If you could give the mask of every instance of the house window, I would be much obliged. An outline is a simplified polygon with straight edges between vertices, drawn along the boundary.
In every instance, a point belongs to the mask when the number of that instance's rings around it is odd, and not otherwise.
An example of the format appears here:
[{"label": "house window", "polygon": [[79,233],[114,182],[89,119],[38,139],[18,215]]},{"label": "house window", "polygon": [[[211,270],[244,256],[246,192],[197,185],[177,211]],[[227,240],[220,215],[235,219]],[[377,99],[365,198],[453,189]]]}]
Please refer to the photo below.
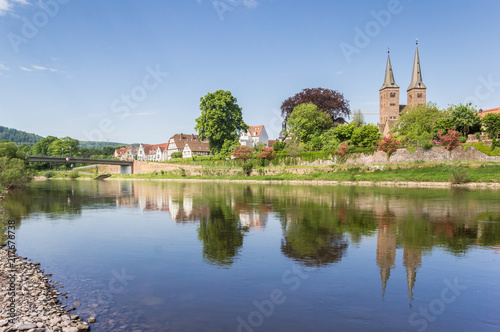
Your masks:
[{"label": "house window", "polygon": [[390,97],[393,98],[397,95],[393,92],[391,94],[390,92]]},{"label": "house window", "polygon": [[390,103],[390,106],[396,106],[396,104],[394,103]]},{"label": "house window", "polygon": [[422,98],[422,93],[418,93],[417,96],[417,98]]}]

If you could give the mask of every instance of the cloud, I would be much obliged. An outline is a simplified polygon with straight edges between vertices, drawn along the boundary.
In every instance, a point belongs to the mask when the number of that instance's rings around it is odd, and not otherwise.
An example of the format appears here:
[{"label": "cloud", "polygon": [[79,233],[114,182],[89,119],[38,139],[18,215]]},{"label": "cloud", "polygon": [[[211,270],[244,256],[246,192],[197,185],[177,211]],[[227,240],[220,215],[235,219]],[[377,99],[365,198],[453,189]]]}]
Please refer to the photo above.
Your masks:
[{"label": "cloud", "polygon": [[158,113],[158,111],[150,111],[148,112],[144,112],[132,113],[122,114],[125,115],[126,117],[139,116],[150,116],[154,115]]},{"label": "cloud", "polygon": [[19,68],[23,71],[31,72],[32,70],[32,69],[25,67],[20,66]]},{"label": "cloud", "polygon": [[25,5],[29,5],[29,2],[26,0],[0,0],[0,16],[4,15],[8,12],[11,11],[13,6],[17,4]]},{"label": "cloud", "polygon": [[255,0],[244,0],[243,3],[243,5],[247,8],[256,8],[258,6],[258,2]]},{"label": "cloud", "polygon": [[11,69],[5,65],[1,63],[0,64],[0,71],[7,71]]}]

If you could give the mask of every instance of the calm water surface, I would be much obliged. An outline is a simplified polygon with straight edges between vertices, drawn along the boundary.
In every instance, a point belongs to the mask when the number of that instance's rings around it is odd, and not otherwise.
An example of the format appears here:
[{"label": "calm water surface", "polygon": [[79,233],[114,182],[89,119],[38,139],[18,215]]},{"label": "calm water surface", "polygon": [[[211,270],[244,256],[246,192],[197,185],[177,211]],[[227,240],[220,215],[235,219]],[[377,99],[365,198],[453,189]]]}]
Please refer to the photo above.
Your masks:
[{"label": "calm water surface", "polygon": [[500,268],[500,191],[490,191],[332,187],[316,187],[167,182],[61,181],[35,182],[31,187],[15,192],[4,202],[8,212],[18,223],[16,234],[19,253],[41,263],[43,270],[65,286],[61,290],[71,296],[65,303],[70,306],[79,301],[76,312],[84,318],[97,316],[93,331],[460,331],[500,331],[500,288],[498,284]]}]

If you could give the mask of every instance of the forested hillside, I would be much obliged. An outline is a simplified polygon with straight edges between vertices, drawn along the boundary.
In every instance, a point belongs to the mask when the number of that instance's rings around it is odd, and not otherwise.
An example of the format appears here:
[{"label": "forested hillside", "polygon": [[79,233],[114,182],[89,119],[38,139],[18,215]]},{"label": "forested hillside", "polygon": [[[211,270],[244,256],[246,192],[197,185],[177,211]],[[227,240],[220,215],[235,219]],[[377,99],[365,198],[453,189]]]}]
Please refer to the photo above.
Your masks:
[{"label": "forested hillside", "polygon": [[24,144],[33,145],[41,140],[43,137],[35,134],[22,131],[1,126],[0,127],[0,141],[7,140],[15,143],[18,145]]}]

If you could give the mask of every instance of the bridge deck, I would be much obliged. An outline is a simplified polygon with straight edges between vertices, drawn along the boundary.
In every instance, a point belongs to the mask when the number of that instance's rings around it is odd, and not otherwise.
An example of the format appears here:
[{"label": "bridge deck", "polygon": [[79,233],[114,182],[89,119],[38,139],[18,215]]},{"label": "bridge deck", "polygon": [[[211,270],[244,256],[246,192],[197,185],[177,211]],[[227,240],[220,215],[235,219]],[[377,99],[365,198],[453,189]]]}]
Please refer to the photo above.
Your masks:
[{"label": "bridge deck", "polygon": [[87,164],[104,164],[111,165],[132,166],[134,161],[109,160],[103,159],[90,159],[74,157],[70,158],[66,157],[60,157],[38,156],[28,156],[28,162],[48,162],[67,163],[71,163],[76,164],[74,163]]}]

